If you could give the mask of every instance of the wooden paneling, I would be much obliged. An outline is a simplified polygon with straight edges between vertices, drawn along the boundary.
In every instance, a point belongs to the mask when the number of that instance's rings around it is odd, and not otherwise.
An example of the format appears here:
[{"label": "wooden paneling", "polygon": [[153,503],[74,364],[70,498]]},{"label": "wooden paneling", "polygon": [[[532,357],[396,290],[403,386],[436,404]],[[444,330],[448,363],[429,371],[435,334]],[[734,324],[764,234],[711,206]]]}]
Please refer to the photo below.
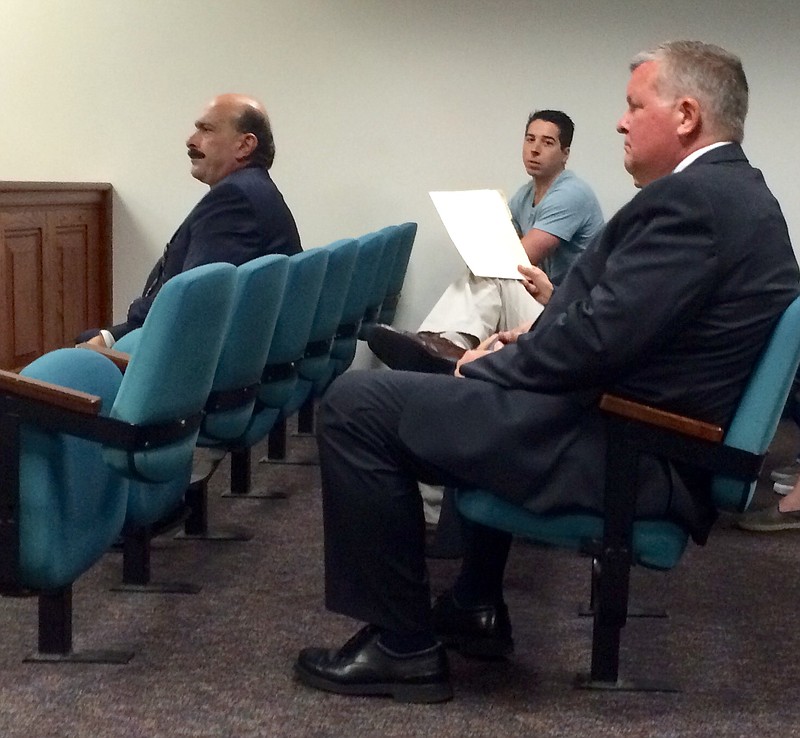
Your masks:
[{"label": "wooden paneling", "polygon": [[74,338],[84,329],[109,324],[111,315],[111,185],[92,183],[34,183],[0,182],[0,368],[13,368],[27,363],[41,354],[59,347],[72,345]]}]

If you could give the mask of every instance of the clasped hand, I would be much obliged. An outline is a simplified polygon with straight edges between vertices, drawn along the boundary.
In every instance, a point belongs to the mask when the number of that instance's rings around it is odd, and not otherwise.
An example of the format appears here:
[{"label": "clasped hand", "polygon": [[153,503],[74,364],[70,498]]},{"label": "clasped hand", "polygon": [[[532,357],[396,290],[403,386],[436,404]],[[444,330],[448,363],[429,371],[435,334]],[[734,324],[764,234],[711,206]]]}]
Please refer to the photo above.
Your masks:
[{"label": "clasped hand", "polygon": [[[510,330],[497,332],[484,340],[474,349],[467,350],[457,364],[454,374],[459,377],[463,376],[460,371],[461,366],[488,354],[501,349],[508,344],[515,343],[519,335],[529,331],[532,325],[532,320]],[[554,287],[544,271],[533,265],[519,265],[518,269],[523,278],[522,284],[528,293],[542,305],[547,305],[553,293]]]}]

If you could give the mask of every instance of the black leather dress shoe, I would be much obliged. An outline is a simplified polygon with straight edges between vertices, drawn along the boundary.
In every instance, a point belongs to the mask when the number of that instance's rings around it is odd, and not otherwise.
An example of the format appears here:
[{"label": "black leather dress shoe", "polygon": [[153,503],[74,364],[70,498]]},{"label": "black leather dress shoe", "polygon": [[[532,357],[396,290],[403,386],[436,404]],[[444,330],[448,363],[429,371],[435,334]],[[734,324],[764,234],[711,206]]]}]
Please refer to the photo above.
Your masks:
[{"label": "black leather dress shoe", "polygon": [[427,373],[454,374],[456,362],[465,351],[436,334],[423,334],[400,331],[386,325],[377,324],[371,329],[367,343],[371,350],[381,361],[392,369]]},{"label": "black leather dress shoe", "polygon": [[423,651],[409,655],[392,653],[379,642],[380,631],[370,624],[361,630],[340,649],[307,648],[300,653],[293,669],[298,680],[311,687],[340,694],[353,695],[388,695],[401,702],[433,703],[452,699],[453,693],[449,678],[449,666],[444,648],[439,644]]},{"label": "black leather dress shoe", "polygon": [[486,605],[471,607],[462,607],[455,600],[451,590],[437,598],[432,611],[434,632],[445,647],[455,649],[465,656],[474,658],[493,659],[503,658],[513,653],[512,629],[506,605],[501,602],[497,605]]}]

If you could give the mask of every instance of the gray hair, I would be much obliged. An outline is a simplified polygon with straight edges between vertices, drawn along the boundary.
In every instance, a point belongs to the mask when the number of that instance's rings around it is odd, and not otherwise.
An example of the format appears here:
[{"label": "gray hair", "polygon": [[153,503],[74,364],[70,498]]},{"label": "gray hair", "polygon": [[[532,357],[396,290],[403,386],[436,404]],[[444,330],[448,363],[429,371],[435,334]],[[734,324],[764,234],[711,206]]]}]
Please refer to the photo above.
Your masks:
[{"label": "gray hair", "polygon": [[654,61],[659,63],[657,85],[659,96],[676,98],[685,95],[696,99],[700,104],[712,131],[722,139],[740,143],[744,136],[744,123],[748,108],[748,85],[740,58],[718,46],[697,41],[670,41],[662,44],[651,50],[641,52],[634,57],[630,65],[631,72],[645,62]]}]

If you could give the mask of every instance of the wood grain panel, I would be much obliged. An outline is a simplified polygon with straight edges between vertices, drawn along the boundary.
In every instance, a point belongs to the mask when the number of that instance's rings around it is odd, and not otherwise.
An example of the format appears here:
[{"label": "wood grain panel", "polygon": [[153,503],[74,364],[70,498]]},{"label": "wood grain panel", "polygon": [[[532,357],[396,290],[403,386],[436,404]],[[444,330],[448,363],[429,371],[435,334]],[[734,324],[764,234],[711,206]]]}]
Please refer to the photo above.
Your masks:
[{"label": "wood grain panel", "polygon": [[0,221],[2,232],[2,280],[3,300],[2,331],[4,335],[2,354],[2,366],[17,366],[26,363],[42,353],[43,294],[42,289],[42,258],[46,233],[46,219],[39,214],[25,211],[5,216]]},{"label": "wood grain panel", "polygon": [[78,334],[87,328],[108,325],[111,321],[111,186],[104,183],[0,182],[0,368],[14,368],[25,364],[43,353],[62,346],[70,346]]}]

